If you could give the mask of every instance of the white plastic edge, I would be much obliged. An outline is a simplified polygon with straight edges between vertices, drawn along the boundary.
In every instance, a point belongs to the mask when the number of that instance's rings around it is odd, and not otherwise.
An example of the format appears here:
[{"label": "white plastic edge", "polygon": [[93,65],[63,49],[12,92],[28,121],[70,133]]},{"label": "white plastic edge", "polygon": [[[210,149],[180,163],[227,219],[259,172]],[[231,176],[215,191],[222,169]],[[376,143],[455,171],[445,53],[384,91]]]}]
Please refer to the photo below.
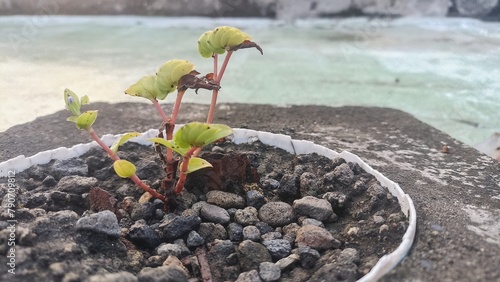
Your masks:
[{"label": "white plastic edge", "polygon": [[[403,212],[409,219],[409,226],[403,237],[402,242],[396,250],[380,258],[371,271],[357,281],[360,282],[376,281],[390,271],[396,266],[405,258],[412,246],[414,240],[416,229],[416,211],[412,200],[409,195],[405,194],[398,184],[392,181],[371,167],[357,156],[349,152],[345,151],[338,153],[325,147],[306,140],[295,140],[286,135],[252,130],[235,128],[232,141],[236,144],[251,143],[259,140],[264,144],[280,148],[290,153],[297,154],[303,154],[316,153],[331,158],[341,157],[350,162],[354,162],[358,164],[367,172],[375,176],[380,183],[389,190],[391,194],[397,198]],[[98,146],[96,142],[76,145],[70,148],[63,147],[38,153],[30,157],[26,157],[22,155],[0,163],[0,177],[7,177],[9,171],[13,171],[20,172],[34,165],[39,165],[47,163],[54,159],[61,160],[69,159],[83,154],[89,151],[93,146]],[[129,140],[144,145],[152,145],[147,139],[158,136],[158,130],[154,129],[150,129],[138,137]],[[110,146],[124,134],[119,135],[103,135],[102,139],[106,145]]]}]

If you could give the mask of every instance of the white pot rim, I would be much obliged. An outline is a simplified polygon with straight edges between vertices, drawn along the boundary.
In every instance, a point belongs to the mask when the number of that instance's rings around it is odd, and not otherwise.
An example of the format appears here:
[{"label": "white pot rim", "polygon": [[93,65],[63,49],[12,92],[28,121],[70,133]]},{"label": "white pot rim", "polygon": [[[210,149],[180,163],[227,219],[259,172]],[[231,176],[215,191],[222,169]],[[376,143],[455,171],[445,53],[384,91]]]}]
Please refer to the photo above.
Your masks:
[{"label": "white pot rim", "polygon": [[[375,176],[382,186],[386,187],[393,196],[397,197],[399,203],[402,211],[407,217],[409,221],[409,225],[397,249],[379,259],[375,266],[368,273],[358,280],[358,282],[376,281],[386,274],[399,264],[406,256],[411,248],[415,237],[417,217],[415,208],[412,200],[409,195],[405,193],[398,184],[390,180],[379,172],[371,167],[357,156],[349,152],[345,151],[338,153],[325,147],[306,140],[296,140],[287,135],[273,133],[246,129],[234,128],[233,139],[234,144],[251,143],[258,140],[264,144],[280,148],[292,154],[303,154],[316,153],[332,159],[338,157],[344,158],[347,161],[357,163],[367,172]],[[40,152],[30,157],[26,157],[22,155],[0,163],[0,177],[7,177],[10,171],[20,172],[25,170],[32,166],[37,165],[45,164],[55,159],[60,160],[68,159],[82,155],[89,151],[93,146],[98,146],[95,141],[88,143],[76,145],[70,148],[62,147],[56,149]],[[138,137],[131,139],[130,141],[145,145],[153,144],[146,139],[155,137],[159,134],[157,129],[150,129]],[[123,135],[111,135],[109,134],[102,137],[103,142],[109,146]]]}]

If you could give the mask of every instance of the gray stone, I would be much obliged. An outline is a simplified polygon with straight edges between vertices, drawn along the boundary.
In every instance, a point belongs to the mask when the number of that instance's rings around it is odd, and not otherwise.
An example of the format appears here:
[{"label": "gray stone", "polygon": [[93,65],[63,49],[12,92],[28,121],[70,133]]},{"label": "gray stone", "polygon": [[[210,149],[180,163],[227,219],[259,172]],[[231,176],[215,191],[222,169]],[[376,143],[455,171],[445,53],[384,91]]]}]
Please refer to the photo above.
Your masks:
[{"label": "gray stone", "polygon": [[321,197],[324,199],[328,201],[332,206],[332,208],[336,209],[343,208],[346,202],[347,198],[348,197],[344,194],[340,192],[327,192]]},{"label": "gray stone", "polygon": [[255,224],[259,221],[257,208],[252,207],[245,207],[247,208],[237,210],[235,214],[235,221],[240,224],[245,226],[247,225],[251,225]]},{"label": "gray stone", "polygon": [[197,232],[193,230],[189,233],[187,238],[186,243],[188,247],[197,247],[202,245],[206,242],[205,241],[202,236],[197,233]]},{"label": "gray stone", "polygon": [[207,201],[208,203],[216,205],[225,209],[230,208],[238,208],[240,209],[245,207],[245,202],[244,198],[240,196],[235,194],[217,190],[212,190],[214,191],[209,191],[206,196],[207,196]]},{"label": "gray stone", "polygon": [[353,264],[345,264],[327,263],[317,270],[313,274],[310,278],[310,281],[335,281],[334,279],[337,277],[342,277],[343,281],[356,281],[358,272],[357,271],[357,266]]},{"label": "gray stone", "polygon": [[354,181],[354,172],[352,171],[347,163],[344,163],[334,168],[336,169],[332,170],[334,171],[328,173],[324,175],[324,181],[328,183],[332,183],[341,185],[345,187],[347,187],[353,183]]},{"label": "gray stone", "polygon": [[324,228],[324,226],[322,222],[318,220],[310,218],[307,218],[302,221],[302,226],[309,225],[313,225]]},{"label": "gray stone", "polygon": [[298,254],[290,254],[290,255],[281,259],[276,262],[276,265],[280,268],[282,272],[286,271],[293,267],[296,263],[300,261],[300,258]]},{"label": "gray stone", "polygon": [[225,224],[229,223],[230,219],[228,212],[224,209],[218,206],[209,204],[208,203],[203,205],[200,211],[200,217],[208,221],[225,225]]},{"label": "gray stone", "polygon": [[84,282],[137,282],[139,281],[137,277],[131,273],[130,272],[122,271],[123,272],[112,273],[102,274],[98,274],[90,276],[86,279],[85,278]]},{"label": "gray stone", "polygon": [[265,234],[261,235],[261,237],[262,241],[278,239],[282,239],[283,237],[283,236],[280,232],[272,231],[274,232],[269,232]]},{"label": "gray stone", "polygon": [[310,196],[306,196],[301,199],[295,200],[293,203],[293,208],[296,214],[300,215],[304,215],[315,219],[320,221],[324,221],[329,219],[333,215],[333,210],[331,204],[326,200]]},{"label": "gray stone", "polygon": [[57,183],[57,182],[53,176],[49,175],[47,176],[43,179],[42,184],[47,187],[52,187],[56,185]]},{"label": "gray stone", "polygon": [[470,17],[485,16],[487,15],[497,7],[498,7],[499,0],[455,0],[454,2],[457,10],[460,15]]},{"label": "gray stone", "polygon": [[189,232],[198,228],[201,222],[201,218],[197,216],[194,215],[190,216],[176,216],[169,220],[168,220],[159,225],[163,230],[163,234],[166,239],[175,239]]},{"label": "gray stone", "polygon": [[279,226],[283,226],[292,222],[295,218],[294,213],[292,207],[288,204],[284,202],[269,202],[260,208],[259,213],[259,218],[264,222],[274,227]]},{"label": "gray stone", "polygon": [[64,192],[76,194],[80,194],[89,193],[91,187],[96,186],[98,181],[95,177],[87,177],[76,175],[71,175],[69,176],[65,176],[60,179],[55,188],[56,190]]},{"label": "gray stone", "polygon": [[265,177],[266,178],[261,178],[259,182],[260,182],[261,186],[263,189],[272,190],[278,189],[280,185],[280,182],[274,179]]},{"label": "gray stone", "polygon": [[281,274],[281,270],[278,266],[271,262],[262,262],[259,266],[259,274],[262,280],[266,281],[267,282],[276,281],[280,278]]},{"label": "gray stone", "polygon": [[150,226],[146,224],[145,220],[139,220],[134,223],[130,228],[128,232],[128,238],[133,242],[138,245],[143,246],[147,248],[156,248],[162,242],[161,238],[161,234],[154,229]]},{"label": "gray stone", "polygon": [[228,238],[228,236],[226,231],[224,227],[220,224],[210,223],[204,222],[200,224],[198,231],[199,235],[202,236],[207,243],[210,242],[214,241],[216,239],[224,240]]},{"label": "gray stone", "polygon": [[163,258],[167,258],[169,256],[174,256],[180,259],[189,255],[190,253],[189,249],[188,249],[182,244],[162,243],[164,244],[162,244],[156,248],[155,253]]},{"label": "gray stone", "polygon": [[360,261],[359,251],[353,248],[345,248],[344,251],[343,249],[337,259],[337,263],[340,264],[358,264]]},{"label": "gray stone", "polygon": [[262,243],[267,249],[274,260],[278,260],[288,256],[290,253],[292,249],[292,247],[289,241],[285,239],[274,239],[272,240],[267,240],[262,242]]},{"label": "gray stone", "polygon": [[76,230],[83,230],[90,231],[107,235],[118,238],[120,235],[120,228],[115,214],[109,210],[105,210],[91,215],[87,217],[80,218],[76,223]]},{"label": "gray stone", "polygon": [[263,280],[261,279],[257,270],[251,270],[247,272],[242,272],[235,281],[236,282],[262,282]]},{"label": "gray stone", "polygon": [[240,263],[240,265],[243,271],[246,271],[258,268],[261,263],[267,261],[271,263],[272,259],[270,254],[264,245],[248,240],[246,240],[239,244],[237,249],[237,253]]},{"label": "gray stone", "polygon": [[230,241],[238,242],[243,240],[243,228],[240,224],[232,222],[228,225],[227,230],[228,236]]},{"label": "gray stone", "polygon": [[298,247],[304,246],[308,246],[315,249],[320,250],[324,250],[332,248],[336,248],[340,247],[341,242],[334,238],[330,232],[323,228],[317,226],[311,225],[307,225],[302,227],[297,231],[296,238],[296,243]]},{"label": "gray stone", "polygon": [[319,180],[316,175],[310,172],[305,172],[301,174],[299,179],[300,183],[300,192],[302,197],[307,196],[316,196],[324,193],[326,188]]},{"label": "gray stone", "polygon": [[136,203],[133,208],[131,214],[131,219],[134,220],[139,220],[141,219],[148,220],[153,218],[155,214],[155,209],[153,203],[149,202],[144,202],[146,203]]},{"label": "gray stone", "polygon": [[291,174],[284,174],[280,182],[280,184],[278,190],[278,194],[282,197],[297,198],[300,194],[299,182],[299,178],[297,175]]},{"label": "gray stone", "polygon": [[273,230],[275,229],[266,223],[261,221],[260,221],[255,224],[255,225],[259,230],[261,234],[264,234],[275,231]]},{"label": "gray stone", "polygon": [[319,252],[316,250],[310,247],[299,247],[298,252],[300,259],[301,266],[306,269],[309,269],[314,267],[315,263],[319,260],[320,256]]},{"label": "gray stone", "polygon": [[251,206],[256,208],[257,209],[258,209],[263,206],[266,202],[265,198],[263,194],[255,190],[251,190],[246,193],[246,199],[248,206]]},{"label": "gray stone", "polygon": [[246,240],[256,241],[260,241],[261,237],[261,234],[259,230],[256,226],[250,225],[249,226],[245,226],[243,229],[243,239]]},{"label": "gray stone", "polygon": [[138,275],[139,282],[188,282],[188,278],[185,273],[182,269],[176,266],[170,265],[172,266],[162,266],[154,268],[146,268],[142,269]]},{"label": "gray stone", "polygon": [[82,159],[76,158],[66,160],[56,160],[51,168],[51,173],[56,179],[60,179],[66,176],[72,175],[81,176],[88,176],[88,167],[86,163]]}]

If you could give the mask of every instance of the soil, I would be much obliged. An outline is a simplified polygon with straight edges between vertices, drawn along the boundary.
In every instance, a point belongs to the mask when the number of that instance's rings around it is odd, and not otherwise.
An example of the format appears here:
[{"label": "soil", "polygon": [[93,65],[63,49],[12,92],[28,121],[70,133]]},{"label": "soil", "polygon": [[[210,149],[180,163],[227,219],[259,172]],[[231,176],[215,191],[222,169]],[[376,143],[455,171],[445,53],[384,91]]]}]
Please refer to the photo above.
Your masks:
[{"label": "soil", "polygon": [[[80,157],[33,167],[16,175],[17,186],[16,275],[2,274],[2,281],[124,281],[201,281],[203,276],[210,272],[213,281],[245,281],[251,281],[252,276],[268,281],[355,281],[368,272],[380,257],[393,251],[399,244],[408,224],[396,199],[369,174],[356,164],[340,159],[332,160],[315,154],[295,156],[284,151],[255,142],[247,145],[219,144],[207,148],[202,154],[215,167],[194,173],[187,177],[186,189],[178,196],[178,206],[165,213],[162,201],[151,198],[127,179],[122,179],[115,175],[111,161],[100,148],[94,148]],[[159,190],[164,171],[152,148],[129,142],[122,146],[119,156],[132,162],[138,167],[137,175],[155,189]],[[8,232],[6,212],[1,215],[1,232]],[[1,243],[2,262],[7,252],[7,244]],[[1,186],[1,195],[5,200],[7,186]]]}]

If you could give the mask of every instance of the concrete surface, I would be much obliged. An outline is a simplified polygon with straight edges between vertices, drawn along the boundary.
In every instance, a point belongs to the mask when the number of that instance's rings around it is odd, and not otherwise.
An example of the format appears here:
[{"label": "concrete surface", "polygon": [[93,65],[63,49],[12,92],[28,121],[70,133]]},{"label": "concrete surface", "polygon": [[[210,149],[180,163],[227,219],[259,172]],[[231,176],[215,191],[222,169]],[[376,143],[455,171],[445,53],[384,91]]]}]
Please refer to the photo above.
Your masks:
[{"label": "concrete surface", "polygon": [[349,0],[204,0],[200,1],[178,0],[116,0],[112,1],[94,0],[81,1],[63,0],[0,0],[0,15],[26,14],[31,15],[114,15],[189,16],[232,17],[275,17],[286,20],[293,20],[299,18],[310,18],[336,16],[358,16],[362,15],[383,16],[424,16],[443,17],[448,15],[484,18],[498,20],[499,12],[498,0]]},{"label": "concrete surface", "polygon": [[[412,250],[407,258],[382,281],[500,281],[500,163],[464,144],[400,111],[382,108],[346,107],[335,108],[316,106],[277,107],[264,105],[221,104],[218,109],[215,121],[233,126],[289,134],[294,138],[311,140],[338,151],[348,150],[358,155],[370,165],[401,186],[412,198],[417,209],[418,223],[416,239]],[[32,155],[39,151],[90,141],[86,134],[77,130],[73,124],[65,121],[70,112],[61,111],[22,125],[15,126],[0,134],[0,162],[21,154]],[[94,127],[99,134],[146,130],[159,125],[153,107],[146,104],[124,103],[113,105],[102,103],[94,103],[91,108],[100,110],[98,119]],[[179,123],[194,120],[204,121],[207,107],[203,105],[184,104]],[[443,153],[443,145],[448,146],[448,153]]]}]

